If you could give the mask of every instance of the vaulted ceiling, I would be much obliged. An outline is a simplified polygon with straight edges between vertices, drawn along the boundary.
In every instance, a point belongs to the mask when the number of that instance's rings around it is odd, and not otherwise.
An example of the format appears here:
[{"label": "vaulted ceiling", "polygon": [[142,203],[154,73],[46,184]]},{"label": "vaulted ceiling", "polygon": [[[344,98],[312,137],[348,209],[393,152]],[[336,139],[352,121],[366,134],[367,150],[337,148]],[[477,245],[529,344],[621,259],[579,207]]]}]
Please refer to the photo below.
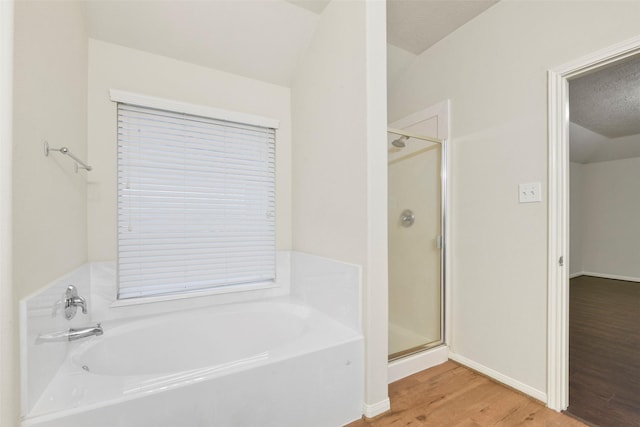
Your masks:
[{"label": "vaulted ceiling", "polygon": [[418,55],[499,1],[497,0],[387,0],[387,39],[389,43],[397,47]]},{"label": "vaulted ceiling", "polygon": [[224,0],[186,1],[162,0],[147,1],[141,0],[94,0],[85,2],[85,13],[88,34],[92,38],[153,53],[251,78],[288,87],[298,59],[310,41],[319,21],[319,15],[281,0],[268,1],[252,0],[242,1]]},{"label": "vaulted ceiling", "polygon": [[[290,86],[299,58],[307,47],[320,20],[321,14],[330,0],[178,0],[93,0],[84,2],[88,35],[93,38],[284,86]],[[640,55],[570,81],[571,139],[571,161],[585,163],[640,156]],[[496,3],[496,0],[387,0],[388,72],[390,81],[419,54]]]},{"label": "vaulted ceiling", "polygon": [[[299,58],[306,48],[320,20],[320,15],[330,0],[185,0],[181,1],[169,0],[91,0],[84,3],[89,37],[101,40],[284,86],[289,86]],[[497,2],[496,0],[388,0],[387,5],[388,22],[387,26],[388,40],[391,45],[390,73],[394,72],[429,47]]]},{"label": "vaulted ceiling", "polygon": [[[387,39],[389,44],[406,51],[418,55],[440,40],[499,1],[497,0],[387,0]],[[320,14],[329,3],[329,0],[285,0],[291,3]]]}]

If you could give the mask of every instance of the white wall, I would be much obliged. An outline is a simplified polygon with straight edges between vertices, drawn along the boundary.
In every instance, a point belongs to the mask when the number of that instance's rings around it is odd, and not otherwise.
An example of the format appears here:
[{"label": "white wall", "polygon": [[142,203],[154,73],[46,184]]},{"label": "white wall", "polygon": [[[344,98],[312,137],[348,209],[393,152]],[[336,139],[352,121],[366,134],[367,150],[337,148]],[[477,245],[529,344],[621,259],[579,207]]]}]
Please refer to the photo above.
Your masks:
[{"label": "white wall", "polygon": [[12,427],[15,423],[18,415],[15,386],[18,382],[17,369],[17,345],[13,339],[17,334],[14,314],[16,310],[12,283],[12,146],[13,108],[13,47],[14,25],[14,1],[1,1],[0,6],[0,91],[1,95],[0,100],[0,427]]},{"label": "white wall", "polygon": [[396,76],[400,75],[411,63],[418,56],[413,53],[407,51],[403,49],[387,43],[387,73],[388,81],[390,82],[394,80]]},{"label": "white wall", "polygon": [[584,271],[583,254],[583,234],[585,230],[583,223],[584,212],[583,195],[583,187],[584,165],[578,163],[570,162],[570,235],[569,274],[573,275]]},{"label": "white wall", "polygon": [[365,412],[388,408],[386,372],[387,358],[386,187],[386,98],[385,89],[386,69],[385,4],[381,2],[332,1],[326,8],[310,46],[301,61],[292,85],[293,147],[293,246],[296,250],[363,266],[365,350],[366,360]]},{"label": "white wall", "polygon": [[87,41],[82,14],[82,4],[74,2],[17,1],[15,9],[14,127],[13,179],[14,183],[13,211],[14,219],[14,286],[18,299],[25,296],[85,262],[87,258],[86,172],[74,173],[74,161],[56,152],[44,157],[42,141],[47,140],[52,147],[66,146],[80,158],[87,158]]},{"label": "white wall", "polygon": [[89,162],[95,169],[90,173],[88,210],[89,220],[89,260],[94,261],[115,260],[117,244],[116,219],[116,174],[117,152],[116,103],[110,101],[109,89],[117,89],[152,96],[278,119],[281,123],[276,136],[277,250],[289,250],[291,245],[291,134],[290,89],[136,50],[91,39],[89,43],[89,92],[88,96],[89,116]]},{"label": "white wall", "polygon": [[[581,271],[603,275],[624,277],[640,281],[640,264],[637,259],[640,254],[640,225],[637,220],[640,216],[640,193],[637,186],[640,181],[640,158],[636,158],[594,163],[582,165],[582,203],[579,215],[581,219],[581,233],[583,263]],[[574,182],[572,174],[571,188],[573,193]],[[573,260],[574,250],[572,245],[571,256]],[[573,225],[571,239],[574,240]],[[572,221],[574,207],[572,203]]]},{"label": "white wall", "polygon": [[609,138],[571,122],[570,121],[569,126],[569,137],[571,142],[569,148],[571,161],[583,164],[590,163],[616,160],[635,157],[640,157],[640,134],[629,135],[615,138]]},{"label": "white wall", "polygon": [[[66,146],[79,157],[87,158],[87,41],[80,2],[17,1],[15,5],[14,63],[13,144],[12,172],[13,188],[13,248],[13,293],[16,298],[12,309],[17,312],[17,300],[43,287],[54,279],[86,262],[87,257],[86,194],[86,173],[74,173],[73,161],[55,152],[45,158],[42,141],[47,139],[52,147]],[[4,415],[4,394],[2,422],[10,426],[16,425],[16,420],[6,421],[17,415],[19,367],[14,365],[13,378],[6,381],[13,386],[13,407]],[[18,345],[14,339],[14,358],[18,361]],[[18,337],[17,329],[13,329],[14,336]]]},{"label": "white wall", "polygon": [[476,366],[500,374],[513,385],[541,399],[546,399],[547,321],[547,207],[545,190],[542,203],[518,204],[518,183],[539,181],[546,189],[547,165],[547,70],[638,34],[637,18],[640,14],[640,2],[552,2],[503,0],[419,56],[408,70],[392,82],[389,92],[389,117],[391,121],[447,98],[451,98],[452,198],[452,273],[450,282],[452,295],[451,350]]},{"label": "white wall", "polygon": [[360,265],[366,264],[367,220],[367,181],[366,86],[363,77],[366,73],[364,5],[337,1],[328,5],[324,12],[319,27],[292,83],[292,107],[294,144],[293,157],[293,246],[297,250]]}]

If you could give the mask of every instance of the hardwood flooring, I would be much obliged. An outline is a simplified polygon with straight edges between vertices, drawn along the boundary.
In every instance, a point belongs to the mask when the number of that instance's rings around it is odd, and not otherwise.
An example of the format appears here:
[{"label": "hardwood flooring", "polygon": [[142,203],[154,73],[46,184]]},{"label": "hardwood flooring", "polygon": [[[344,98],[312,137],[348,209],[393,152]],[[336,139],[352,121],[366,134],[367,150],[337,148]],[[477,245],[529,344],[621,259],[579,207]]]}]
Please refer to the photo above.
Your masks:
[{"label": "hardwood flooring", "polygon": [[570,370],[569,393],[569,407],[567,412],[597,426],[603,427],[640,426],[640,283],[581,276],[570,280],[569,366]]},{"label": "hardwood flooring", "polygon": [[530,426],[541,426],[576,427],[585,425],[566,415],[550,410],[537,401],[493,381],[488,378],[454,362],[450,361],[403,379],[388,385],[391,402],[391,411],[372,419],[358,420],[347,427],[422,426],[453,427],[458,426],[470,427],[487,426],[495,426],[510,427],[523,425]]}]

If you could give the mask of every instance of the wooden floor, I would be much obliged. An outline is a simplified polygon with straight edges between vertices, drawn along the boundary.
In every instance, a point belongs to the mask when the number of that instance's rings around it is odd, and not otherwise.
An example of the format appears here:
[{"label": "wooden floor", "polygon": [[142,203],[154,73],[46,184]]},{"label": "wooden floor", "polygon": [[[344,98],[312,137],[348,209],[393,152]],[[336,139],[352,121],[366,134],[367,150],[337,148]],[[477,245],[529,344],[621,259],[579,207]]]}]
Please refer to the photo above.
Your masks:
[{"label": "wooden floor", "polygon": [[556,426],[560,427],[585,426],[580,422],[561,413],[553,411],[536,401],[485,377],[452,361],[443,364],[390,384],[389,391],[391,402],[391,411],[373,419],[361,420],[351,423],[348,427],[373,426],[431,426],[444,427],[467,426],[499,426],[508,427],[524,425],[529,426]]},{"label": "wooden floor", "polygon": [[570,281],[570,324],[569,328],[570,366],[569,408],[568,412],[594,425],[602,427],[640,426],[640,283],[581,276]]}]

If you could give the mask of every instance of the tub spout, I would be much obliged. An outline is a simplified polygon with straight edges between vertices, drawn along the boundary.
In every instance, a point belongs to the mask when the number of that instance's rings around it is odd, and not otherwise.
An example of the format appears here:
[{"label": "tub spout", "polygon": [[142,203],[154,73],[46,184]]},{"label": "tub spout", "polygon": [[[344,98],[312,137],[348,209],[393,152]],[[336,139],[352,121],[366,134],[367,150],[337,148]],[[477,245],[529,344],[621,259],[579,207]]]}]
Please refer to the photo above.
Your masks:
[{"label": "tub spout", "polygon": [[48,342],[72,341],[96,335],[96,336],[104,334],[100,322],[96,326],[77,329],[72,328],[67,331],[54,332],[52,333],[39,335],[36,340],[37,344]]},{"label": "tub spout", "polygon": [[68,334],[68,341],[72,341],[91,336],[98,336],[103,334],[103,330],[99,322],[95,327],[93,327],[78,329],[70,328]]}]

